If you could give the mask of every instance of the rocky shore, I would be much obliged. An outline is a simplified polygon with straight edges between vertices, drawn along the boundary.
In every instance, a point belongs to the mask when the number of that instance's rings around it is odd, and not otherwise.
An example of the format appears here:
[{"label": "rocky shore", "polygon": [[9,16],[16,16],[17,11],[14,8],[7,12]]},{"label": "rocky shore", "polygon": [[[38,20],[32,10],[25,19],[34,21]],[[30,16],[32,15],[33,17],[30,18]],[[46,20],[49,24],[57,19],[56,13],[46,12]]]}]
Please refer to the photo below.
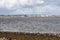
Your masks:
[{"label": "rocky shore", "polygon": [[44,34],[38,33],[29,33],[19,32],[21,33],[15,32],[0,32],[0,40],[60,40],[60,34],[47,33],[42,33]]}]

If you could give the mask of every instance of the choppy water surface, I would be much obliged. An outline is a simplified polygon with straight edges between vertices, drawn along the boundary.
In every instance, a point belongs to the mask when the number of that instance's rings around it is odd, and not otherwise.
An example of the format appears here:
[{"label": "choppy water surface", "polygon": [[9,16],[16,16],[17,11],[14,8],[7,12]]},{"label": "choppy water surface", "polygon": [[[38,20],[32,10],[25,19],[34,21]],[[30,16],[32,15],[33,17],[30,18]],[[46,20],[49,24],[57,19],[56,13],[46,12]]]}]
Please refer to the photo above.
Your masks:
[{"label": "choppy water surface", "polygon": [[12,31],[17,32],[40,32],[41,34],[41,32],[54,33],[60,33],[60,18],[34,18],[22,17],[0,17],[0,31],[10,31],[14,32]]}]

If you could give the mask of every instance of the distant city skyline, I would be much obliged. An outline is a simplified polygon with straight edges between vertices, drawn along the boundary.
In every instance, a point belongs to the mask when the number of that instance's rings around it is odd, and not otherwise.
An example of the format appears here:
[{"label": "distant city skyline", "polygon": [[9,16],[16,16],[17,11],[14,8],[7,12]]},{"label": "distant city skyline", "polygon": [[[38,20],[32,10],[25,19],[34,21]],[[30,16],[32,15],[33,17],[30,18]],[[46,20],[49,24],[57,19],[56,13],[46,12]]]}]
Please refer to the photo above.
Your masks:
[{"label": "distant city skyline", "polygon": [[13,15],[26,14],[35,14],[48,15],[60,15],[60,0],[0,0],[0,15]]}]

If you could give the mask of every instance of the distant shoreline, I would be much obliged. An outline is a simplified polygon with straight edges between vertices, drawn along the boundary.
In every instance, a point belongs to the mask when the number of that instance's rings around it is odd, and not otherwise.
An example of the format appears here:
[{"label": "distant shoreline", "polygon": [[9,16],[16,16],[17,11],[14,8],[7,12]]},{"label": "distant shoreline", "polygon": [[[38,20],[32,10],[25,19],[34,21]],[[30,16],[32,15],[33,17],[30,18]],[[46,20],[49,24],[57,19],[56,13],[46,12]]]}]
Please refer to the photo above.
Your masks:
[{"label": "distant shoreline", "polygon": [[33,16],[25,15],[0,15],[0,17],[26,17],[24,18],[28,17],[39,18],[54,18],[55,17],[60,18],[60,15],[49,15],[51,16],[45,15],[37,16],[31,15]]}]

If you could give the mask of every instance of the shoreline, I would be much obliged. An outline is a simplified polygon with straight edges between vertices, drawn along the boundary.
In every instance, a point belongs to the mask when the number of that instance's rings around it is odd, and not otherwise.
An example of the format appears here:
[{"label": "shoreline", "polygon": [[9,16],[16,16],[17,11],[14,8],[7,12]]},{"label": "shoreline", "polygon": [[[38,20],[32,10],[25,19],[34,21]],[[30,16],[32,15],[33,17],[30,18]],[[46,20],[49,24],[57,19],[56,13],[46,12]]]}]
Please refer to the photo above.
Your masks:
[{"label": "shoreline", "polygon": [[21,33],[13,32],[0,32],[0,39],[3,38],[1,39],[12,40],[60,40],[60,34],[55,34],[49,33],[51,34],[45,33],[46,34],[34,33],[25,33],[19,32]]}]

